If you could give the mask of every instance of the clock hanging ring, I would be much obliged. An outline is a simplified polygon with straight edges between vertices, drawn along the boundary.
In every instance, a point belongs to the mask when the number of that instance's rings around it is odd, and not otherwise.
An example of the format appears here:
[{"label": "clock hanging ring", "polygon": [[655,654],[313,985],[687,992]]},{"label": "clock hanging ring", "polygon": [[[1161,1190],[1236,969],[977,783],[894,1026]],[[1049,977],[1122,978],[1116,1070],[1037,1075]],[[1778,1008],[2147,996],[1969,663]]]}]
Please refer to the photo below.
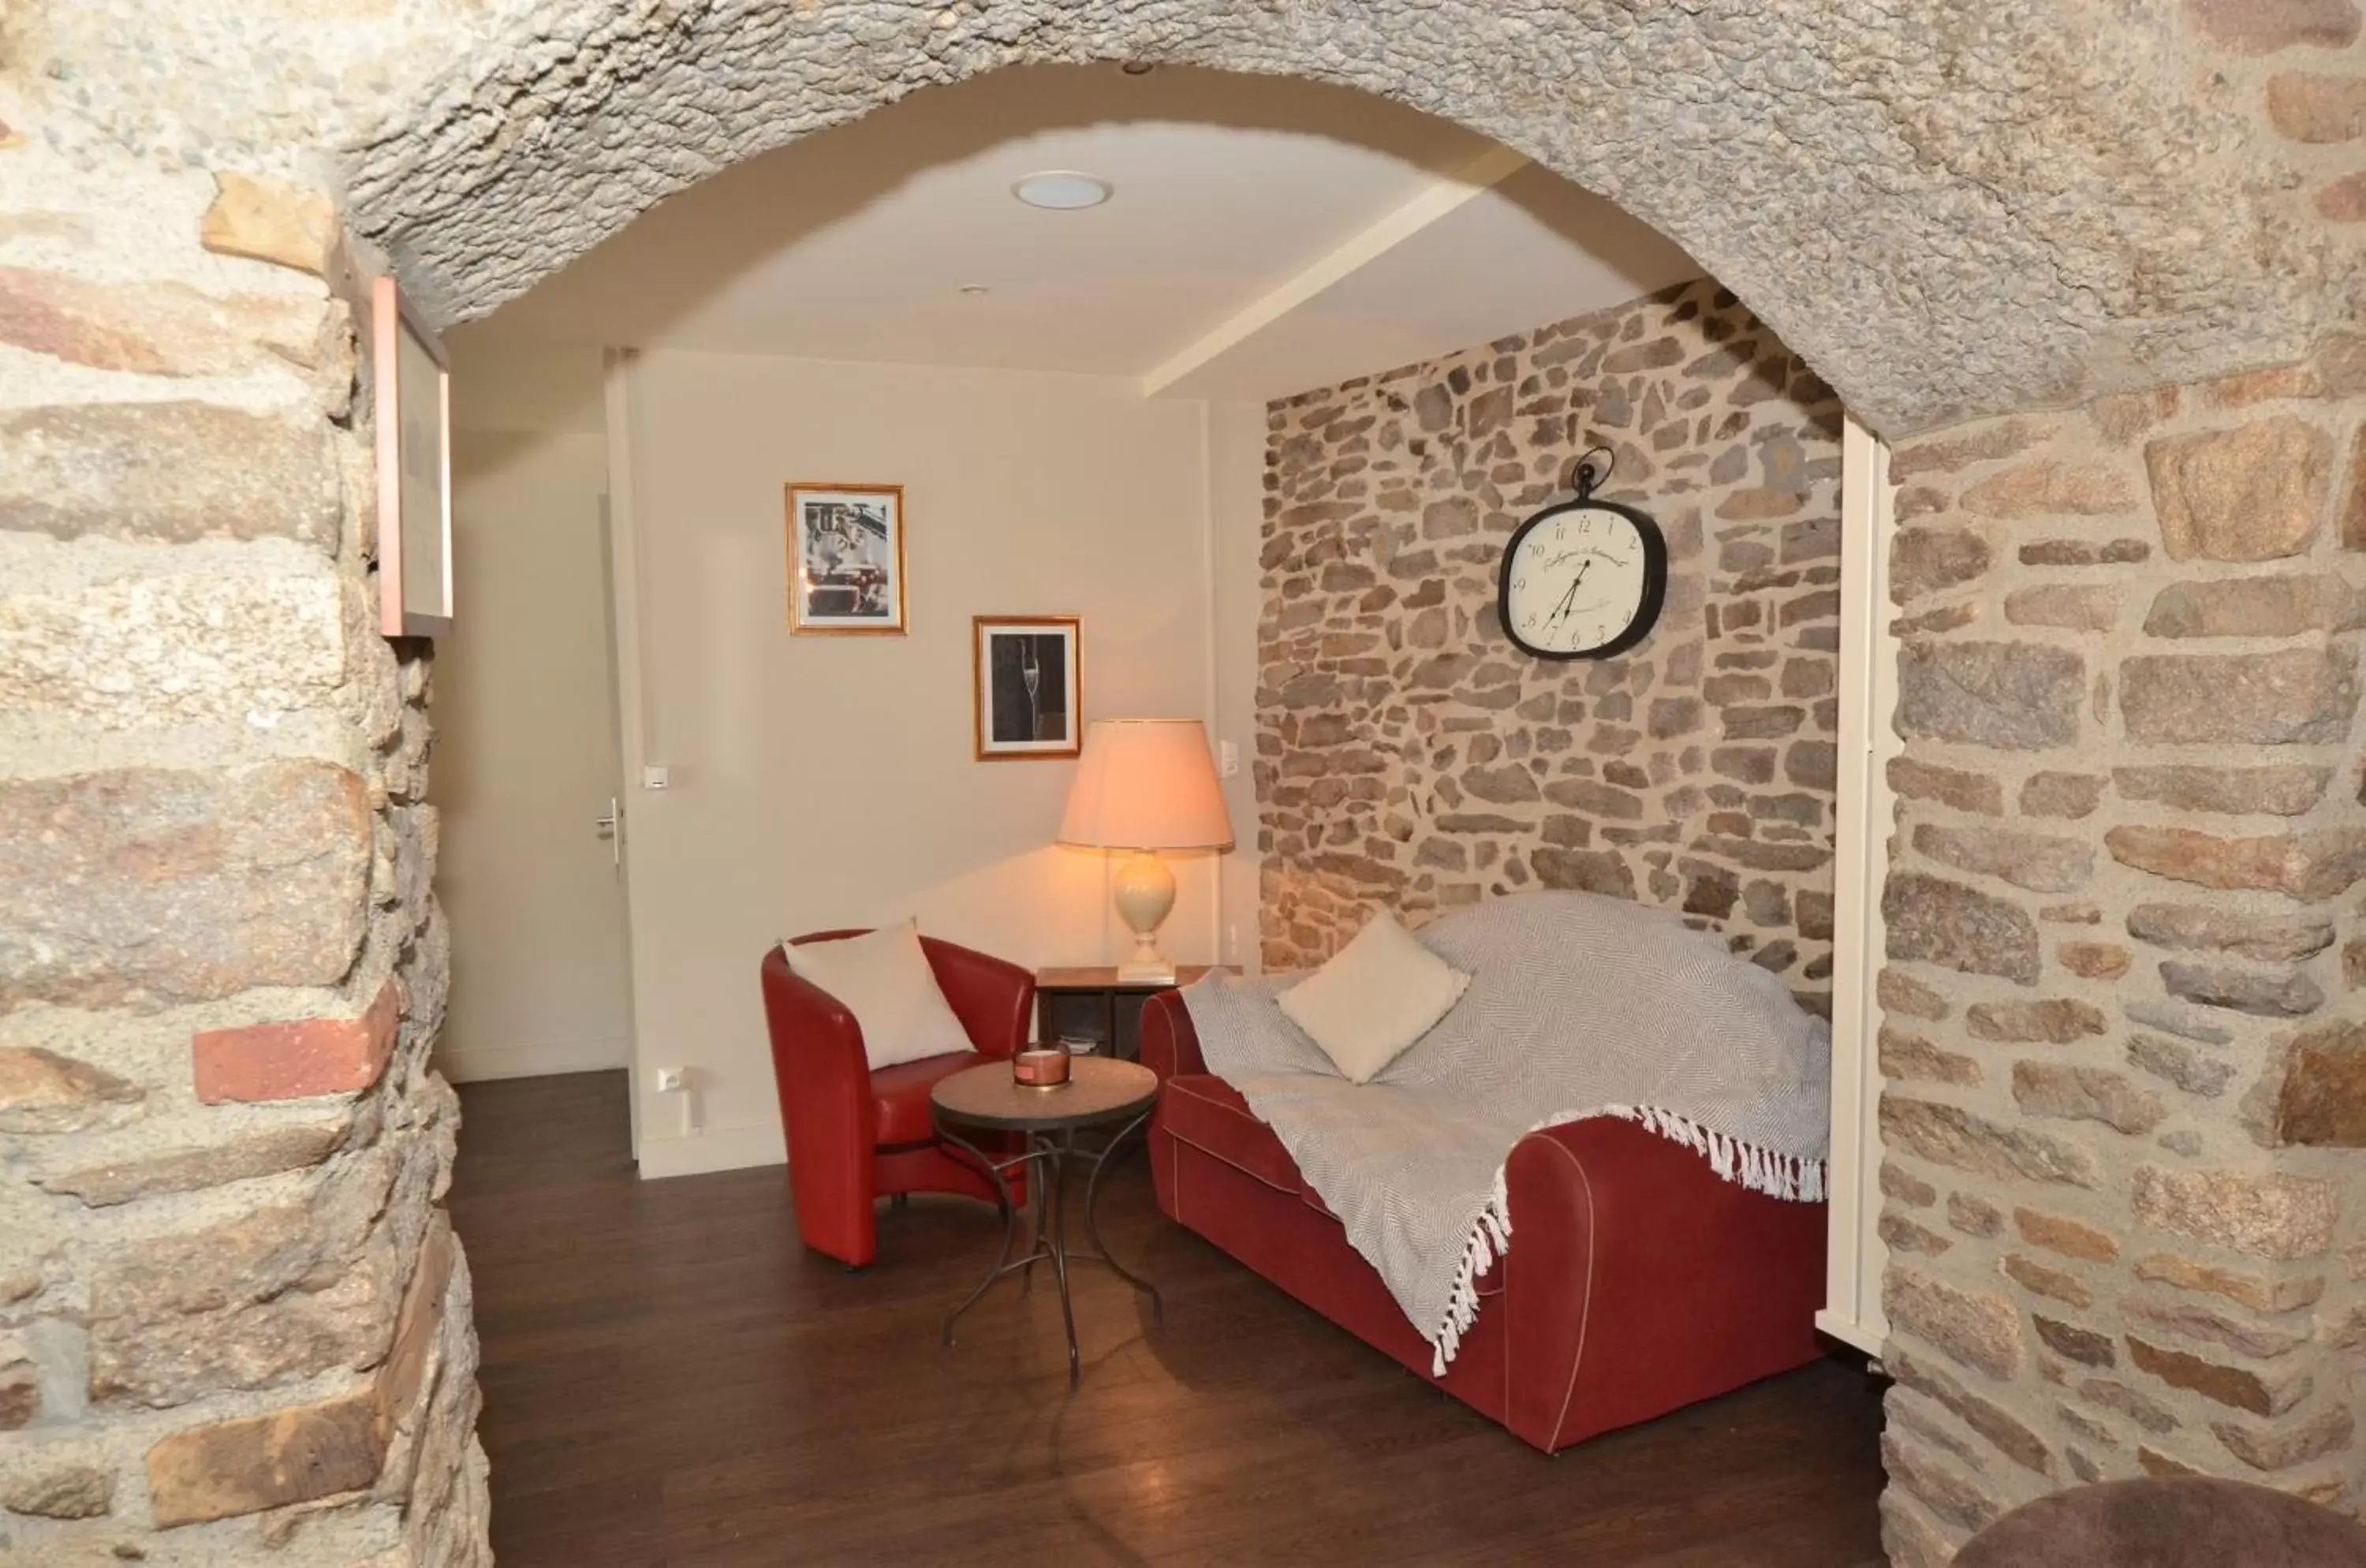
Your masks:
[{"label": "clock hanging ring", "polygon": [[[1594,492],[1616,462],[1607,447],[1594,447],[1580,457],[1574,474],[1575,499],[1547,507],[1521,524],[1505,545],[1498,584],[1498,616],[1510,641],[1534,658],[1559,660],[1606,659],[1628,651],[1648,637],[1663,605],[1667,578],[1667,544],[1656,523],[1639,509],[1598,499]],[[1597,452],[1605,458],[1598,470],[1593,459]]]}]

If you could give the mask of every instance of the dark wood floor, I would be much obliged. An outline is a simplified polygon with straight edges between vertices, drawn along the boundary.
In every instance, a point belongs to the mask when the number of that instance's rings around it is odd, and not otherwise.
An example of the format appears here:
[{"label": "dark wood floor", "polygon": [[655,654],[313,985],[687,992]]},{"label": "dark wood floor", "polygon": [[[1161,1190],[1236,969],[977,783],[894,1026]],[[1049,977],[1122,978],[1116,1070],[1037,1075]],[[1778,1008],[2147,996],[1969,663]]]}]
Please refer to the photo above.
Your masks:
[{"label": "dark wood floor", "polygon": [[800,1249],[778,1168],[642,1183],[628,1160],[622,1073],[469,1085],[451,1205],[475,1273],[496,1553],[503,1568],[688,1568],[794,1564],[1551,1564],[1849,1568],[1877,1563],[1878,1403],[1857,1369],[1823,1364],[1547,1459],[1403,1371],[1157,1214],[1140,1158],[1113,1172],[1103,1196],[1108,1241],[1165,1289],[1166,1327],[1101,1270],[1078,1271],[1085,1382],[1069,1394],[1055,1297],[999,1288],[966,1317],[957,1348],[939,1348],[939,1319],[994,1256],[1000,1231],[991,1210],[948,1199],[884,1214],[879,1264],[857,1277]]}]

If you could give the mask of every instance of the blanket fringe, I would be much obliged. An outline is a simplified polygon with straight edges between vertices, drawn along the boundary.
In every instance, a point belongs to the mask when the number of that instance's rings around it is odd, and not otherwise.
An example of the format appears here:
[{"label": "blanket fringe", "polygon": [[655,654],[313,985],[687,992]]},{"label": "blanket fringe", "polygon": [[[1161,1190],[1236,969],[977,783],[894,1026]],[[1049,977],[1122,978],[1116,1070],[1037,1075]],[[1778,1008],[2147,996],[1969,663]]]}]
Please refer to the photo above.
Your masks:
[{"label": "blanket fringe", "polygon": [[[1805,1202],[1823,1201],[1826,1194],[1826,1161],[1783,1154],[1731,1137],[1681,1114],[1655,1107],[1612,1104],[1581,1115],[1557,1115],[1529,1131],[1602,1115],[1626,1120],[1703,1155],[1717,1177],[1777,1199]],[[1434,1377],[1443,1377],[1481,1305],[1475,1281],[1507,1253],[1511,1231],[1504,1167],[1499,1164],[1488,1201],[1471,1222],[1441,1324],[1432,1336]]]}]

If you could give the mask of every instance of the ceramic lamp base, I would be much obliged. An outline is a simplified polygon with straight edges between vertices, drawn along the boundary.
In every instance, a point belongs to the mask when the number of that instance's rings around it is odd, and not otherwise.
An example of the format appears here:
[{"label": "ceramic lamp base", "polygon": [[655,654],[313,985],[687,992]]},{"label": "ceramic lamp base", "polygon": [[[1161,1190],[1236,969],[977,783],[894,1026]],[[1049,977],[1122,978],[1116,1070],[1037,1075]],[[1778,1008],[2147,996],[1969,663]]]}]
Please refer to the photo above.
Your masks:
[{"label": "ceramic lamp base", "polygon": [[1176,978],[1175,965],[1159,953],[1155,940],[1156,931],[1173,908],[1177,886],[1171,872],[1155,853],[1134,851],[1120,866],[1114,890],[1114,902],[1120,915],[1135,937],[1134,951],[1116,969],[1120,984],[1172,984]]},{"label": "ceramic lamp base", "polygon": [[1175,965],[1161,956],[1147,962],[1127,962],[1117,966],[1115,974],[1119,985],[1173,985],[1177,977]]}]

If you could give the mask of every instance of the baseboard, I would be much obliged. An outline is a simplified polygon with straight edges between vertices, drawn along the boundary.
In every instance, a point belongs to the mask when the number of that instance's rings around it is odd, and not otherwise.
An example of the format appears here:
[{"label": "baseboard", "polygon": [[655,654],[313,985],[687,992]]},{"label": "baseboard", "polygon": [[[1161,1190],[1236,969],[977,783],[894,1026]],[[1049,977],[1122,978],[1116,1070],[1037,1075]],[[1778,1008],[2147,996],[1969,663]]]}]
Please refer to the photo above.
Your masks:
[{"label": "baseboard", "polygon": [[637,1155],[641,1177],[647,1180],[761,1166],[786,1164],[784,1132],[777,1123],[767,1124],[713,1128],[689,1136],[643,1137]]},{"label": "baseboard", "polygon": [[1869,1325],[1861,1319],[1845,1316],[1828,1308],[1815,1314],[1815,1325],[1819,1330],[1867,1355],[1877,1358],[1881,1355],[1887,1334],[1886,1325]]},{"label": "baseboard", "polygon": [[624,1068],[630,1066],[630,1043],[623,1036],[456,1048],[438,1043],[433,1062],[447,1079],[456,1083],[485,1081]]}]

